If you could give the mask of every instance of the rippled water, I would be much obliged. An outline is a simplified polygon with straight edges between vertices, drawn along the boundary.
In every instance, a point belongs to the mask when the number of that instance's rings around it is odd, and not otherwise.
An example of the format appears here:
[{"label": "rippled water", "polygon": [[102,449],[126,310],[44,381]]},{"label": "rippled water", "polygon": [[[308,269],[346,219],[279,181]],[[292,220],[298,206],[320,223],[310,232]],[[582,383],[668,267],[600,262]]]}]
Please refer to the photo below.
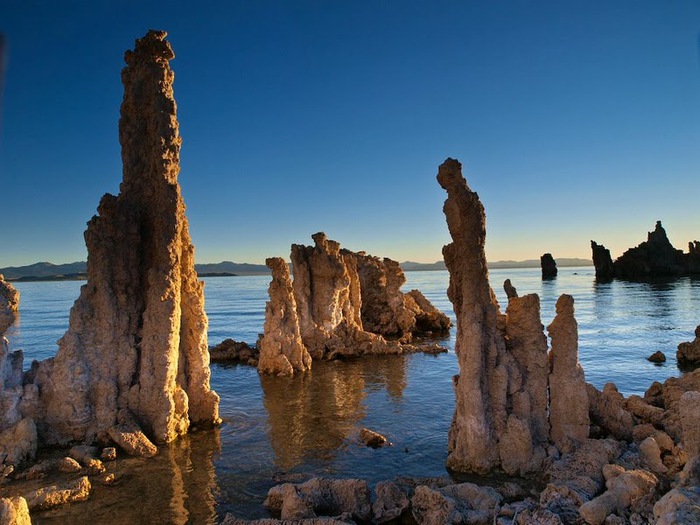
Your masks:
[{"label": "rippled water", "polygon": [[[248,518],[267,516],[261,504],[269,487],[285,480],[305,480],[312,476],[361,477],[373,482],[399,475],[429,476],[446,475],[444,465],[448,430],[454,406],[451,378],[459,369],[453,351],[437,356],[420,355],[365,358],[343,362],[315,362],[311,372],[294,378],[260,377],[255,369],[245,366],[212,365],[212,385],[221,397],[222,427],[217,431],[196,433],[162,449],[157,458],[149,460],[128,459],[109,466],[122,476],[118,487],[96,487],[90,501],[37,515],[34,522],[70,523],[89,518],[92,523],[212,523],[229,511]],[[520,294],[539,293],[542,304],[542,319],[545,326],[553,319],[555,301],[562,292],[574,295],[580,338],[580,358],[588,381],[599,387],[613,380],[624,394],[641,393],[654,381],[680,374],[674,360],[677,343],[692,339],[700,308],[700,281],[687,278],[646,283],[615,282],[596,285],[592,268],[561,268],[557,280],[541,281],[539,269],[492,270],[490,278],[503,309],[507,305],[501,282],[509,277]],[[66,331],[70,306],[78,295],[80,283],[72,282],[16,283],[21,293],[21,321],[7,332],[11,348],[25,350],[25,364],[55,354],[55,341]],[[228,337],[253,343],[262,329],[269,277],[206,278],[206,307],[210,323],[209,338],[211,345]],[[419,288],[437,307],[453,315],[446,293],[448,273],[439,272],[408,272],[406,289]],[[376,450],[358,445],[358,433],[363,425],[385,434],[395,446]],[[658,349],[666,353],[668,362],[662,366],[650,364],[645,358]],[[443,343],[451,350],[454,346],[454,331]]]}]

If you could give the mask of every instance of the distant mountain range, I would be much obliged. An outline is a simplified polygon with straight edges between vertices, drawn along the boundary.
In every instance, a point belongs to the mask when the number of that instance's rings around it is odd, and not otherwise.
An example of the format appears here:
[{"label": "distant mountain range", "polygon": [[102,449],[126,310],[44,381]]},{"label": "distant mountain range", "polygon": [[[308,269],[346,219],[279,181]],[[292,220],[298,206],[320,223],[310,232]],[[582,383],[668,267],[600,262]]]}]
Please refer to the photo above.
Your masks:
[{"label": "distant mountain range", "polygon": [[[87,276],[86,261],[55,265],[48,262],[41,262],[25,266],[0,268],[0,273],[9,281],[81,280],[85,280]],[[195,264],[199,277],[227,276],[268,275],[270,270],[263,264],[235,263],[228,260],[218,263]],[[489,269],[510,268],[540,268],[540,260],[526,260],[524,261],[499,261],[488,263]],[[420,263],[407,261],[400,264],[404,271],[419,271],[442,270],[446,269],[444,261],[438,261],[434,263]],[[588,259],[570,258],[556,259],[557,267],[592,266],[592,261]]]}]

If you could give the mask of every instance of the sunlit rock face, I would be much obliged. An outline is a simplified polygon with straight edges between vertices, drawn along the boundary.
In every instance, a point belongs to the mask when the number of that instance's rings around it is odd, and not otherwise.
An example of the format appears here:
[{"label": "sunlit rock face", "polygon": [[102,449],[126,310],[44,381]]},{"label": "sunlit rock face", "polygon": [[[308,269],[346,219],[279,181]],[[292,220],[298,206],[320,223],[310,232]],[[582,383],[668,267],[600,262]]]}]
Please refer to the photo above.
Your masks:
[{"label": "sunlit rock face", "polygon": [[124,91],[119,128],[123,165],[123,179],[118,196],[105,194],[85,234],[88,251],[88,279],[72,309],[68,331],[60,341],[57,357],[41,364],[35,378],[41,392],[41,409],[44,413],[38,429],[48,443],[106,440],[110,428],[117,424],[117,414],[123,410],[133,416],[152,440],[163,444],[187,432],[191,424],[206,425],[217,424],[219,397],[211,390],[207,338],[208,321],[204,309],[203,283],[199,282],[194,268],[194,254],[178,180],[180,139],[173,89],[174,75],[168,64],[174,55],[163,31],[149,31],[125,56],[126,66],[122,72]]},{"label": "sunlit rock face", "polygon": [[313,234],[314,246],[292,245],[291,258],[294,271],[293,287],[297,308],[301,337],[309,353],[314,359],[331,358],[346,355],[358,355],[384,353],[402,353],[398,342],[385,340],[382,336],[371,333],[364,330],[361,316],[362,300],[360,279],[355,254],[341,250],[338,242],[328,239],[323,232]]},{"label": "sunlit rock face", "polygon": [[288,265],[282,258],[267,258],[266,263],[272,274],[272,280],[269,287],[269,300],[266,306],[265,315],[264,334],[258,344],[260,352],[258,368],[261,372],[279,375],[292,375],[298,371],[305,371],[311,368],[311,358],[301,338],[295,300]]},{"label": "sunlit rock face", "polygon": [[19,291],[15,289],[12,285],[4,280],[4,276],[0,273],[0,338],[2,336],[10,325],[14,323],[19,310],[19,304],[20,296]]},{"label": "sunlit rock face", "polygon": [[[450,277],[448,296],[453,303],[457,321],[457,333],[455,347],[461,373],[454,378],[456,401],[455,412],[449,434],[447,466],[456,471],[486,473],[499,468],[511,475],[524,475],[541,470],[547,457],[550,440],[548,393],[549,365],[546,340],[540,318],[539,296],[533,294],[520,297],[508,280],[505,285],[509,301],[506,313],[502,314],[489,283],[484,248],[486,231],[484,209],[476,193],[471,191],[461,173],[461,163],[448,158],[439,168],[438,181],[448,194],[444,209],[453,242],[442,249]],[[577,359],[562,359],[558,363],[575,371],[557,369],[557,376],[572,377],[577,369]],[[576,434],[569,436],[569,427],[564,427],[562,441],[576,443]],[[560,345],[575,353],[578,347],[569,348],[571,342],[565,339]]]}]

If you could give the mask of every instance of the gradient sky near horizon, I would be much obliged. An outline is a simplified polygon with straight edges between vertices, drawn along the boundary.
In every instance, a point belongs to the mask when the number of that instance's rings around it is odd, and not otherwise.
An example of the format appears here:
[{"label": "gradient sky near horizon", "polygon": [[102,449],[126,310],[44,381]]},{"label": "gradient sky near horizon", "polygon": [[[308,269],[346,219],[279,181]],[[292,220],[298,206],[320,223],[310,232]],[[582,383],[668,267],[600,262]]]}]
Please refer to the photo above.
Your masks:
[{"label": "gradient sky near horizon", "polygon": [[441,207],[446,196],[435,180],[438,165],[447,157],[459,158],[470,187],[479,193],[487,213],[487,259],[533,259],[548,251],[557,257],[590,257],[590,239],[606,245],[615,257],[641,241],[660,219],[676,247],[686,249],[688,241],[700,238],[700,57],[700,2],[695,0],[565,1],[249,1],[201,2],[0,0],[0,32],[4,34],[4,78],[0,118],[0,209],[3,217],[0,241],[0,267],[46,261],[61,263],[86,259],[83,232],[103,193],[117,193],[121,175],[118,123],[123,55],[149,28],[164,29],[174,50],[175,91],[183,140],[180,178],[198,262],[262,262],[267,256],[288,256],[290,243],[312,244],[310,234],[322,230],[348,248],[404,261],[432,262],[441,259],[441,246],[450,241]]}]

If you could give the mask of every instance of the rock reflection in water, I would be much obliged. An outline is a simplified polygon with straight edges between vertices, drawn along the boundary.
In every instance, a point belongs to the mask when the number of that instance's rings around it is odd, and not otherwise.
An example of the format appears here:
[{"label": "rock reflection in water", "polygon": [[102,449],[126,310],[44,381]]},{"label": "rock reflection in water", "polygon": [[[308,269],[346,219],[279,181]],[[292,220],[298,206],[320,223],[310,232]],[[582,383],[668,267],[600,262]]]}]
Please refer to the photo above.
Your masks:
[{"label": "rock reflection in water", "polygon": [[378,356],[342,362],[316,361],[310,371],[291,378],[264,375],[260,377],[264,398],[264,403],[269,419],[269,438],[275,457],[275,463],[280,469],[288,470],[309,460],[331,461],[335,458],[339,450],[347,446],[351,439],[359,433],[359,422],[366,416],[367,408],[365,401],[368,393],[383,389],[394,399],[400,398],[406,386],[406,358],[395,356],[382,357]]},{"label": "rock reflection in water", "polygon": [[95,523],[128,524],[140,523],[159,524],[216,523],[217,517],[215,507],[218,490],[213,462],[220,452],[219,430],[209,430],[186,435],[166,446],[159,447],[159,454],[151,459],[128,458],[106,463],[108,472],[114,472],[118,480],[111,486],[104,486],[92,479],[93,490],[88,501],[33,514],[31,523]]}]

